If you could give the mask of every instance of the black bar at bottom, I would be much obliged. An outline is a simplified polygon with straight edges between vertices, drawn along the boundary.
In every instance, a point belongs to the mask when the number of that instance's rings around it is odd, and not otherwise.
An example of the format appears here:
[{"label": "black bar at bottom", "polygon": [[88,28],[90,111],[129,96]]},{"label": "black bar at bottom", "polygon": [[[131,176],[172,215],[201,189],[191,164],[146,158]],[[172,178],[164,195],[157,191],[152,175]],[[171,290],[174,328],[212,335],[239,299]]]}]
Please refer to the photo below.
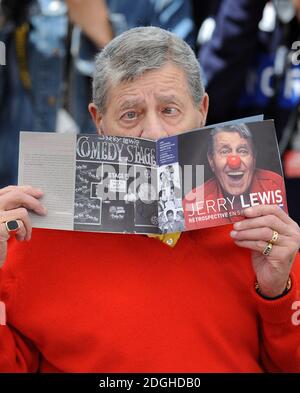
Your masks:
[{"label": "black bar at bottom", "polygon": [[116,373],[103,374],[94,373],[92,374],[0,374],[0,391],[4,392],[15,389],[22,388],[22,390],[29,388],[30,392],[37,391],[42,392],[47,389],[66,388],[88,392],[94,392],[109,391],[119,389],[123,391],[138,392],[153,390],[171,390],[176,391],[181,390],[210,392],[213,388],[230,389],[239,388],[239,390],[250,388],[260,389],[264,387],[269,388],[282,388],[287,389],[288,386],[296,386],[300,387],[300,374],[205,374],[201,373],[197,374],[182,374],[166,373],[144,374],[138,373],[134,374],[130,373],[114,374]]}]

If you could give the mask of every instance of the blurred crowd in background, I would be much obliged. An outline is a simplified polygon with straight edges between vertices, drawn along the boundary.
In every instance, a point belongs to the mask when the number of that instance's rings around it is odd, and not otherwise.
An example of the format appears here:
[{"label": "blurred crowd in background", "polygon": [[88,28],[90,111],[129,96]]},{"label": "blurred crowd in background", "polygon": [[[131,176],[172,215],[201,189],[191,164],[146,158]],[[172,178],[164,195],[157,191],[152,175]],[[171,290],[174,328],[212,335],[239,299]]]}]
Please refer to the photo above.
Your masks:
[{"label": "blurred crowd in background", "polygon": [[91,79],[93,72],[95,54],[115,36],[132,27],[150,25],[159,26],[173,32],[190,44],[198,56],[206,89],[210,97],[209,124],[230,120],[251,115],[264,114],[266,118],[274,118],[285,173],[289,210],[292,217],[300,224],[300,19],[300,0],[111,0],[0,0],[0,40],[5,46],[5,62],[0,63],[0,187],[17,182],[19,130],[65,132],[96,132],[86,109],[91,99]]}]

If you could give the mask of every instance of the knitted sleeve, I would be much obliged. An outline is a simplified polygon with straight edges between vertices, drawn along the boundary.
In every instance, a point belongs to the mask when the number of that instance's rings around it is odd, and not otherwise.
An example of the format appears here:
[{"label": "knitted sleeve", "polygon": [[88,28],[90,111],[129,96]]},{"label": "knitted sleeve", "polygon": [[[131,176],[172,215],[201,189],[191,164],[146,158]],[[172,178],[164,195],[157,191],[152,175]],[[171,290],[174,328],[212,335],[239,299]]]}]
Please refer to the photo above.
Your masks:
[{"label": "knitted sleeve", "polygon": [[272,372],[291,372],[300,373],[300,257],[298,256],[291,275],[292,283],[292,287],[289,293],[280,299],[274,300],[266,300],[255,293],[257,303],[260,316],[261,340],[262,340],[261,351],[261,359],[267,371]]},{"label": "knitted sleeve", "polygon": [[39,355],[37,350],[31,342],[26,338],[13,326],[13,322],[15,309],[15,292],[17,283],[17,279],[10,275],[6,269],[0,269],[0,372],[36,372],[38,369]]}]

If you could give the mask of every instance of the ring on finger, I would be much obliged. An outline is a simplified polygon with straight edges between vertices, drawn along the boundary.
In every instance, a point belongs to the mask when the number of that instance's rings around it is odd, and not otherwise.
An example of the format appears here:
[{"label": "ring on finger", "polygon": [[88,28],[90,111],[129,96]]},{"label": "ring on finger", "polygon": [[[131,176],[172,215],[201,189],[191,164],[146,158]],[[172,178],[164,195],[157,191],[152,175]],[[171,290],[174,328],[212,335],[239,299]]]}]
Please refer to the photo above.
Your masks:
[{"label": "ring on finger", "polygon": [[5,222],[6,229],[9,234],[13,234],[17,232],[21,227],[19,221],[17,220],[10,220]]},{"label": "ring on finger", "polygon": [[273,245],[275,244],[278,239],[279,234],[278,233],[277,231],[273,230],[272,238],[267,242]]},{"label": "ring on finger", "polygon": [[269,242],[268,242],[262,253],[263,255],[268,256],[269,256],[272,250],[273,246],[273,244]]}]

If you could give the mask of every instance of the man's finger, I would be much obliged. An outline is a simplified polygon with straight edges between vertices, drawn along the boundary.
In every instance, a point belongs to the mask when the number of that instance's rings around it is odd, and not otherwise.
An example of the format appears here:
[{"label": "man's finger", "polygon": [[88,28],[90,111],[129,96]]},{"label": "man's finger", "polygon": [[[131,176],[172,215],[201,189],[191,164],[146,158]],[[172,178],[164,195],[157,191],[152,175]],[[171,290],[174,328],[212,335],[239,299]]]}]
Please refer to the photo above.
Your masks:
[{"label": "man's finger", "polygon": [[275,205],[257,205],[259,206],[254,206],[244,209],[243,213],[244,213],[245,217],[251,218],[269,215],[274,215],[280,219],[287,224],[293,224],[294,226],[294,222],[279,206]]},{"label": "man's finger", "polygon": [[265,228],[267,227],[278,232],[283,235],[288,235],[292,236],[294,232],[293,227],[291,225],[284,222],[275,215],[268,215],[252,218],[248,218],[244,220],[234,223],[234,230],[241,231],[251,229]]},{"label": "man's finger", "polygon": [[6,258],[7,252],[7,241],[0,240],[0,268],[1,268]]},{"label": "man's finger", "polygon": [[[7,242],[11,235],[11,233],[7,231],[7,229],[5,223],[3,222],[4,223],[0,223],[0,266],[1,268],[3,264],[6,259],[7,253]],[[19,225],[19,229],[13,234],[15,234],[17,239],[19,240],[23,240],[26,238],[27,232],[26,234],[26,229],[24,225],[21,220],[17,220]]]},{"label": "man's finger", "polygon": [[[0,235],[1,239],[6,240],[8,240],[10,236],[11,236],[15,235],[18,240],[23,239],[25,239],[26,235],[26,229],[22,221],[18,219],[19,220],[15,220],[18,222],[19,227],[16,231],[12,232],[9,232],[7,229],[5,222],[1,223],[0,226]],[[12,221],[10,219],[6,221]]]},{"label": "man's finger", "polygon": [[32,196],[20,191],[21,190],[17,189],[6,193],[1,196],[0,203],[0,210],[6,211],[18,208],[22,206],[37,213],[41,215],[45,215],[47,211],[39,200]]},{"label": "man's finger", "polygon": [[[231,231],[230,236],[235,240],[252,240],[256,241],[258,240],[262,240],[266,242],[270,242],[273,236],[274,232],[273,230],[267,227],[263,227],[265,228],[246,229],[248,230],[238,231]],[[285,242],[289,238],[285,236],[278,233],[278,236],[275,243],[278,245],[285,244]]]},{"label": "man's finger", "polygon": [[17,186],[11,185],[0,189],[0,196],[1,196],[9,192],[16,191],[20,191],[37,198],[40,198],[44,194],[42,190],[38,188],[33,187],[29,185]]},{"label": "man's finger", "polygon": [[[262,240],[258,240],[254,241],[250,240],[238,240],[234,243],[240,247],[249,249],[250,250],[258,252],[262,254],[265,249],[267,245],[267,242]],[[287,247],[285,247],[277,245],[272,245],[272,248],[270,254],[268,255],[272,257],[272,258],[284,261],[286,257],[286,253]]]},{"label": "man's finger", "polygon": [[[5,226],[5,222],[13,220],[17,220],[22,223],[21,226],[25,228],[25,232],[24,237],[25,240],[30,240],[31,238],[32,226],[31,221],[29,217],[28,212],[25,208],[20,208],[12,210],[3,212],[0,213],[1,214],[0,221]],[[3,230],[1,233],[4,234]],[[7,232],[6,228],[5,227],[6,232]]]}]

